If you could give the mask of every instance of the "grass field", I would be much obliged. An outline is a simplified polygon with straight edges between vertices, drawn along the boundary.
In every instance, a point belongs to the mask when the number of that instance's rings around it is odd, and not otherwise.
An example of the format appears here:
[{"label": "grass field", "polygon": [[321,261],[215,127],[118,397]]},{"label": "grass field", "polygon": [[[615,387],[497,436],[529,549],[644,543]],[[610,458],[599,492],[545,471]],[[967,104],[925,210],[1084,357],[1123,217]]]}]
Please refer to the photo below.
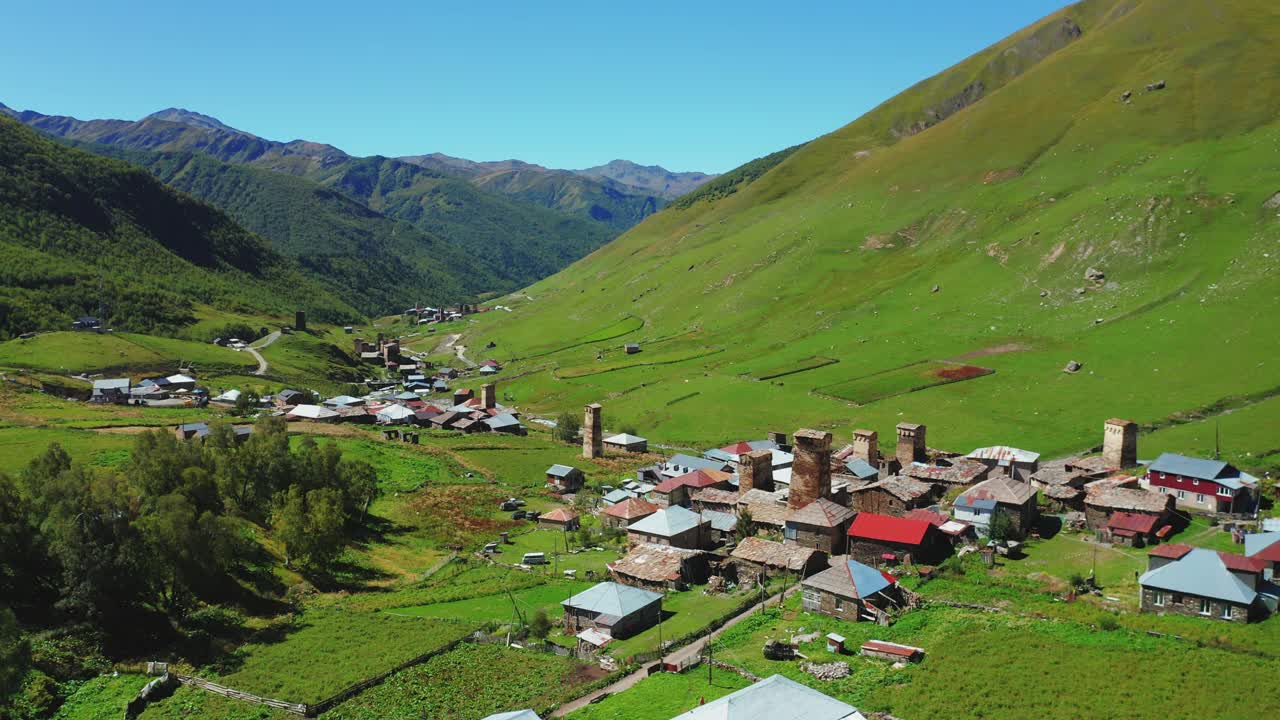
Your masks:
[{"label": "grass field", "polygon": [[196,718],[207,718],[221,720],[296,720],[297,715],[263,706],[250,704],[189,687],[179,687],[173,695],[161,702],[149,704],[144,712],[139,716],[140,720],[192,720]]},{"label": "grass field", "polygon": [[766,366],[747,373],[758,380],[769,380],[796,374],[838,363],[839,359],[820,356],[811,356],[800,360],[779,364]]},{"label": "grass field", "polygon": [[717,669],[712,671],[710,679],[705,668],[700,667],[684,674],[663,673],[650,676],[625,692],[613,695],[567,715],[570,720],[667,720],[696,707],[703,701],[709,702],[749,685],[750,681],[735,673]]},{"label": "grass field", "polygon": [[816,389],[818,392],[861,404],[866,404],[940,385],[983,377],[995,372],[987,368],[932,361],[926,361],[853,379]]},{"label": "grass field", "polygon": [[133,438],[126,435],[114,435],[90,431],[55,428],[38,428],[8,425],[0,427],[0,472],[15,474],[27,466],[32,459],[45,452],[51,443],[59,443],[68,453],[81,462],[94,465],[116,465],[124,461],[133,442]]},{"label": "grass field", "polygon": [[59,709],[53,720],[118,720],[123,717],[126,706],[150,679],[144,676],[124,674],[116,677],[108,676],[100,676],[89,680],[80,686]]},{"label": "grass field", "polygon": [[584,671],[571,659],[490,645],[463,645],[456,649],[392,676],[386,682],[363,693],[325,714],[325,718],[335,720],[480,720],[494,713],[531,708],[543,713],[573,695],[575,685],[589,680],[593,675]]},{"label": "grass field", "polygon": [[417,618],[455,618],[480,625],[487,623],[510,623],[516,608],[528,618],[539,609],[544,609],[552,620],[564,614],[560,604],[574,594],[590,587],[590,583],[558,581],[515,591],[510,594],[502,593],[455,601],[399,608],[385,612],[398,616]]},{"label": "grass field", "polygon": [[575,540],[569,543],[576,552],[567,552],[565,535],[561,530],[538,529],[510,536],[511,544],[500,545],[500,553],[495,557],[499,562],[510,564],[520,563],[524,554],[531,552],[545,552],[550,564],[534,570],[550,573],[566,570],[576,570],[578,579],[586,580],[586,571],[593,570],[599,578],[607,575],[606,564],[617,560],[622,555],[616,547],[607,547],[602,551],[580,549]]},{"label": "grass field", "polygon": [[31,339],[15,339],[0,344],[0,367],[24,368],[70,374],[80,373],[165,371],[175,372],[180,365],[194,367],[197,371],[224,372],[256,367],[256,362],[248,355],[206,343],[130,333],[103,333],[61,331],[41,334]]},{"label": "grass field", "polygon": [[346,612],[334,607],[308,611],[300,617],[295,626],[282,628],[278,636],[253,642],[239,648],[234,656],[223,662],[217,682],[262,696],[294,702],[317,702],[361,680],[393,667],[399,663],[442,646],[472,631],[476,626],[378,613]]}]

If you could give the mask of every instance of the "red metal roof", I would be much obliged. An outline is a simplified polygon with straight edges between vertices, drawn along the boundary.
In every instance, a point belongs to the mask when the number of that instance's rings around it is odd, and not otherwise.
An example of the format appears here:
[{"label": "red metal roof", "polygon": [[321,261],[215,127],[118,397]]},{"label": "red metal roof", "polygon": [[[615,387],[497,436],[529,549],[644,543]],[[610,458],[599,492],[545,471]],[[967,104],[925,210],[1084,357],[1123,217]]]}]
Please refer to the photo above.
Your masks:
[{"label": "red metal roof", "polygon": [[629,519],[648,516],[658,511],[659,506],[637,498],[628,498],[627,500],[615,504],[605,509],[604,514],[624,519]]},{"label": "red metal roof", "polygon": [[913,545],[920,545],[931,527],[930,522],[863,512],[857,515],[848,532],[849,537]]},{"label": "red metal roof", "polygon": [[686,474],[665,480],[656,486],[655,491],[663,493],[669,493],[679,487],[684,486],[692,488],[704,488],[727,482],[732,475],[726,472],[715,470],[696,470]]},{"label": "red metal roof", "polygon": [[950,520],[950,516],[942,513],[938,513],[922,508],[918,508],[910,511],[904,517],[909,519],[927,522],[935,527],[939,527]]},{"label": "red metal roof", "polygon": [[1150,556],[1154,556],[1176,560],[1180,559],[1192,550],[1192,547],[1181,543],[1170,543],[1155,547],[1149,553]]},{"label": "red metal roof", "polygon": [[1112,514],[1108,520],[1106,527],[1114,531],[1125,531],[1132,533],[1148,534],[1153,531],[1159,519],[1158,516],[1124,512],[1117,512]]},{"label": "red metal roof", "polygon": [[1264,548],[1252,556],[1253,558],[1273,562],[1280,562],[1280,541],[1277,541]]},{"label": "red metal roof", "polygon": [[568,522],[577,518],[578,514],[571,510],[564,508],[560,508],[541,515],[539,519],[555,522]]},{"label": "red metal roof", "polygon": [[724,452],[736,455],[740,455],[753,452],[753,449],[748,442],[743,441],[720,448]]},{"label": "red metal roof", "polygon": [[1256,557],[1248,557],[1232,553],[1220,551],[1219,556],[1228,570],[1256,573],[1261,573],[1269,563],[1264,559]]},{"label": "red metal roof", "polygon": [[875,640],[869,640],[862,644],[862,649],[870,650],[876,652],[894,655],[905,658],[909,658],[921,651],[917,648]]}]

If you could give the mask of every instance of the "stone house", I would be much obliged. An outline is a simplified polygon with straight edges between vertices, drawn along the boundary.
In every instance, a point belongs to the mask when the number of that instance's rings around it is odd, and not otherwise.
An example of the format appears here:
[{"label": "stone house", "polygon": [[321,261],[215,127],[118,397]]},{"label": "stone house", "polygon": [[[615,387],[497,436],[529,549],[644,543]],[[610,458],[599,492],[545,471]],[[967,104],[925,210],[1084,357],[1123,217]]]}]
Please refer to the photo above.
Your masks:
[{"label": "stone house", "polygon": [[659,506],[690,506],[692,493],[698,490],[711,488],[730,489],[732,474],[719,470],[695,470],[688,473],[663,480],[654,488],[651,497]]},{"label": "stone house", "polygon": [[658,506],[636,497],[630,497],[605,508],[600,515],[601,525],[610,528],[627,529],[636,522],[652,515],[659,510]]},{"label": "stone house", "polygon": [[761,578],[767,578],[772,575],[783,573],[798,575],[802,578],[810,576],[826,567],[826,554],[810,548],[793,545],[788,545],[757,537],[744,538],[730,554],[731,560],[727,564],[733,567],[739,583],[753,585]]},{"label": "stone house", "polygon": [[706,552],[661,545],[640,544],[632,547],[626,556],[607,566],[612,577],[616,582],[657,591],[686,589],[691,586],[705,583],[710,574],[710,567]]},{"label": "stone house", "polygon": [[630,434],[622,433],[603,438],[603,444],[606,449],[621,453],[643,453],[647,452],[647,439]]},{"label": "stone house", "polygon": [[1039,453],[1002,445],[981,448],[977,448],[966,456],[967,459],[979,462],[987,466],[990,470],[1010,478],[1026,482],[1038,469]]},{"label": "stone house", "polygon": [[602,582],[562,602],[566,634],[574,635],[589,628],[599,630],[616,639],[622,639],[632,636],[658,623],[663,594],[614,582]]},{"label": "stone house", "polygon": [[1168,535],[1170,531],[1160,524],[1160,517],[1156,515],[1119,511],[1111,514],[1106,524],[1099,532],[1101,541],[1138,548],[1157,543],[1162,538],[1161,534]]},{"label": "stone house", "polygon": [[1101,485],[1094,484],[1087,488],[1084,500],[1086,525],[1089,529],[1097,531],[1105,528],[1113,513],[1123,512],[1157,516],[1157,527],[1161,528],[1167,524],[1177,524],[1173,514],[1174,500],[1173,496],[1136,488],[1117,486],[1100,481]]},{"label": "stone house", "polygon": [[701,550],[709,547],[711,543],[710,521],[698,514],[679,505],[660,509],[656,512],[629,525],[628,532],[630,545],[649,544],[679,548]]},{"label": "stone house", "polygon": [[902,598],[895,576],[846,557],[832,558],[831,567],[801,581],[802,606],[804,610],[851,622],[870,621],[888,625],[888,610],[902,606]]},{"label": "stone house", "polygon": [[868,564],[878,564],[882,562],[900,562],[906,564],[935,564],[951,553],[951,545],[937,528],[929,522],[863,512],[856,516],[848,532],[848,554],[850,558]]},{"label": "stone house", "polygon": [[741,494],[738,505],[738,513],[740,517],[744,512],[750,516],[751,532],[756,533],[762,532],[781,535],[784,531],[785,519],[791,511],[787,504],[784,491],[769,491],[754,488]]},{"label": "stone house", "polygon": [[935,458],[933,465],[914,464],[903,466],[897,474],[916,479],[928,483],[953,487],[958,486],[966,486],[987,479],[991,470],[981,462],[964,458]]},{"label": "stone house", "polygon": [[555,464],[546,469],[546,482],[556,493],[574,493],[581,489],[586,482],[582,471],[574,467],[559,464]]},{"label": "stone house", "polygon": [[857,512],[869,512],[881,514],[902,516],[912,509],[927,507],[936,500],[935,485],[912,478],[898,475],[850,489],[850,507]]},{"label": "stone house", "polygon": [[1280,590],[1262,577],[1266,564],[1264,560],[1175,543],[1158,546],[1149,553],[1149,570],[1138,579],[1141,590],[1140,611],[1145,613],[1174,614],[1242,623],[1263,619],[1271,613]]},{"label": "stone house", "polygon": [[712,511],[726,513],[735,513],[739,498],[738,491],[712,487],[695,490],[690,493],[692,509],[699,512]]},{"label": "stone house", "polygon": [[982,536],[989,534],[991,524],[997,513],[1007,518],[1014,537],[1025,537],[1037,520],[1036,492],[1030,483],[1001,476],[988,479],[967,490],[956,498],[953,505],[956,519],[973,525]]},{"label": "stone house", "polygon": [[852,510],[825,498],[821,498],[800,509],[789,511],[784,522],[784,536],[786,544],[816,549],[828,555],[844,554],[847,544],[847,531],[856,513]]}]

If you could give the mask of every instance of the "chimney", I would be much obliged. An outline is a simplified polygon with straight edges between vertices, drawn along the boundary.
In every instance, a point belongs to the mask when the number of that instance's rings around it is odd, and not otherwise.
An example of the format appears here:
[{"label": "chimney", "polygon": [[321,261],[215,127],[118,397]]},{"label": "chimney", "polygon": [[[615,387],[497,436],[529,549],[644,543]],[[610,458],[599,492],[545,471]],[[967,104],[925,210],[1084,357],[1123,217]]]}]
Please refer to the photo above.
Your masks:
[{"label": "chimney", "polygon": [[792,509],[802,508],[822,497],[831,497],[831,452],[830,445],[832,438],[831,433],[809,429],[800,429],[794,435],[794,456],[788,506]]},{"label": "chimney", "polygon": [[853,431],[853,456],[864,461],[874,467],[879,467],[880,455],[878,445],[878,433],[873,430],[858,429]]},{"label": "chimney", "polygon": [[788,451],[787,435],[785,433],[775,432],[769,432],[766,438],[776,444],[777,448],[784,451]]},{"label": "chimney", "polygon": [[602,424],[602,406],[596,402],[584,407],[583,438],[583,457],[587,459],[601,458],[604,454],[603,449]]},{"label": "chimney", "polygon": [[740,496],[752,489],[759,489],[770,492],[774,490],[772,470],[772,452],[768,450],[760,450],[741,454],[738,459],[739,473],[739,490]]},{"label": "chimney", "polygon": [[1103,458],[1108,467],[1122,469],[1126,469],[1137,465],[1137,449],[1138,427],[1136,423],[1128,420],[1114,418],[1106,421],[1104,427]]},{"label": "chimney", "polygon": [[306,312],[302,310],[295,311],[295,321],[294,326],[297,331],[306,331]]},{"label": "chimney", "polygon": [[496,405],[496,383],[488,383],[481,386],[481,395],[483,407],[487,409],[493,409]]},{"label": "chimney", "polygon": [[898,423],[897,428],[897,441],[896,456],[899,463],[904,467],[908,466],[914,462],[923,462],[927,460],[926,444],[926,426],[912,423]]}]

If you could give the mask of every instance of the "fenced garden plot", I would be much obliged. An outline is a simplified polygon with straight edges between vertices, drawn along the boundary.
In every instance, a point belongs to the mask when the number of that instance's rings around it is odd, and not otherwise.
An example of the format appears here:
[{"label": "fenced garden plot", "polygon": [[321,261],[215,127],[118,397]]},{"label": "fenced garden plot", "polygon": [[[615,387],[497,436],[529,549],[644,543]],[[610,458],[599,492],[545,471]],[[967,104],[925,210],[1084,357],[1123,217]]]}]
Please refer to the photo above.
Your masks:
[{"label": "fenced garden plot", "polygon": [[931,387],[970,380],[995,373],[993,369],[970,365],[938,361],[923,361],[852,379],[814,389],[818,393],[861,404],[866,404],[896,396],[923,390]]}]

